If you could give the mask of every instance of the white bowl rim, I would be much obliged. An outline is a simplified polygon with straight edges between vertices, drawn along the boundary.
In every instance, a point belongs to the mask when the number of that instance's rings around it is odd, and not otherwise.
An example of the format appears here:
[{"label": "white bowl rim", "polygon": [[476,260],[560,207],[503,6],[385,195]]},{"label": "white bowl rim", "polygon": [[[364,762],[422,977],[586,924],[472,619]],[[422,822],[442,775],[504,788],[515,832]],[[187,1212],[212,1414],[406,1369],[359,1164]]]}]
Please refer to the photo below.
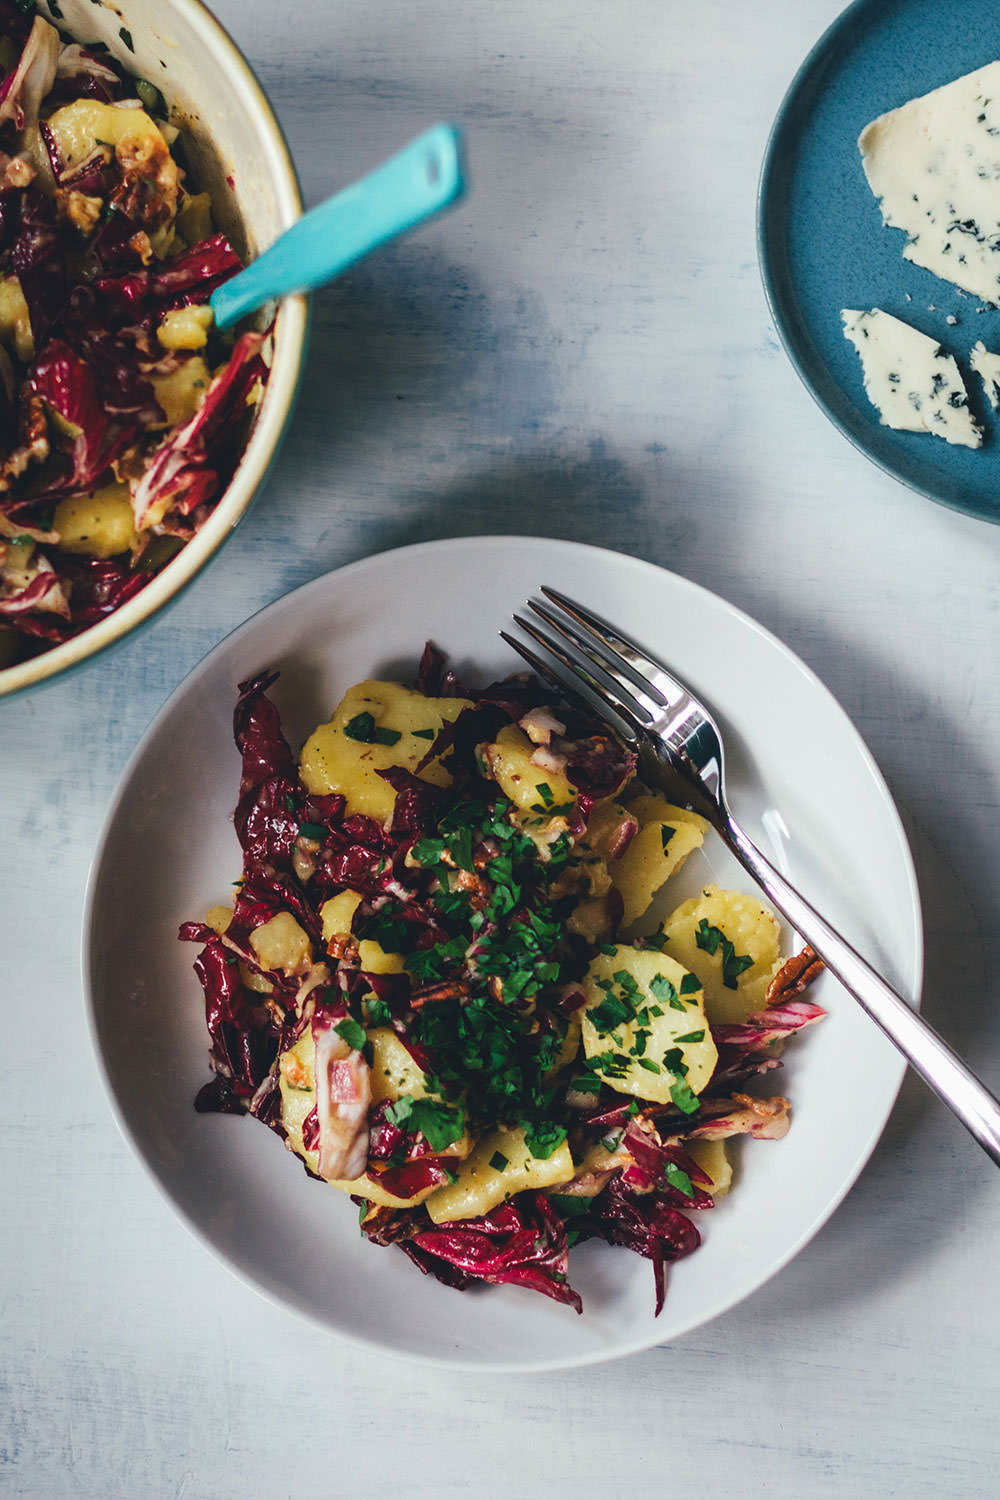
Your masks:
[{"label": "white bowl rim", "polygon": [[[246,631],[256,619],[293,596],[323,589],[332,578],[379,568],[386,554],[372,553],[327,571],[259,609],[217,642],[174,689],[151,720],[125,765],[106,811],[87,880],[80,950],[86,1021],[91,1050],[115,1122],[146,1177],[190,1235],[216,1263],[264,1301],[331,1338],[369,1353],[410,1365],[481,1375],[535,1375],[586,1368],[667,1347],[733,1309],[744,1298],[723,1296],[707,1316],[685,1325],[661,1342],[641,1334],[611,1351],[595,1350],[585,1354],[556,1354],[542,1360],[480,1359],[431,1353],[417,1355],[344,1329],[333,1327],[323,1316],[290,1300],[227,1256],[176,1199],[145,1152],[117,1096],[100,1041],[92,977],[92,941],[98,882],[118,812],[143,753],[192,681],[231,640]],[[920,1010],[925,958],[920,889],[909,841],[894,798],[875,758],[851,720],[817,673],[781,638],[730,601],[684,575],[671,574],[683,590],[721,606],[729,616],[763,639],[828,699],[853,732],[856,752],[878,793],[891,828],[903,854],[910,931],[909,972],[902,991],[916,1010]],[[906,1073],[906,1061],[897,1053],[888,1065],[889,1079],[882,1108],[839,1190],[828,1199],[822,1212],[787,1247],[752,1291],[757,1291],[789,1264],[825,1225],[855,1185],[882,1136]],[[485,550],[555,546],[587,554],[609,552],[630,565],[657,567],[643,559],[614,549],[559,538],[489,534],[428,540],[390,549],[397,557],[408,557],[418,564],[421,555],[477,546]]]}]

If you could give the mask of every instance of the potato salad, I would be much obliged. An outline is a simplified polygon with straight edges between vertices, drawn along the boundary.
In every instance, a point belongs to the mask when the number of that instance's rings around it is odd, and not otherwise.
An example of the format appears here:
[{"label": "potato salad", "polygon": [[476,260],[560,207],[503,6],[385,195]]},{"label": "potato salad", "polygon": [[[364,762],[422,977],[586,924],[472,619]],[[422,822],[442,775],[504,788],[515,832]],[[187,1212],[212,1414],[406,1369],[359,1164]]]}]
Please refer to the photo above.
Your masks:
[{"label": "potato salad", "polygon": [[0,4],[0,668],[53,647],[100,621],[138,593],[205,522],[237,462],[249,419],[266,379],[265,335],[247,331],[235,343],[214,331],[207,298],[242,265],[232,243],[214,227],[210,195],[196,189],[184,170],[184,140],[154,85],[128,75],[106,52],[70,41],[40,16],[32,21],[19,8]]},{"label": "potato salad", "polygon": [[787,1099],[751,1092],[754,1080],[776,1068],[786,1038],[824,1015],[803,993],[821,966],[808,948],[788,958],[777,919],[755,896],[709,886],[675,906],[667,894],[672,877],[710,834],[704,820],[637,781],[634,757],[602,725],[557,702],[537,680],[519,675],[477,690],[459,683],[430,645],[413,686],[369,679],[351,688],[295,756],[284,737],[267,673],[241,685],[233,723],[244,767],[234,820],[245,859],[234,901],[182,926],[180,937],[202,945],[195,967],[204,991],[213,1076],[195,1100],[199,1110],[250,1113],[277,1133],[310,1175],[352,1197],[369,1241],[402,1250],[421,1270],[458,1289],[485,1282],[520,1285],[581,1310],[569,1278],[569,1248],[587,1238],[630,1249],[653,1263],[657,1313],[664,1302],[666,1267],[701,1242],[695,1219],[729,1189],[735,1171],[726,1143],[736,1135],[776,1141],[790,1126]]}]

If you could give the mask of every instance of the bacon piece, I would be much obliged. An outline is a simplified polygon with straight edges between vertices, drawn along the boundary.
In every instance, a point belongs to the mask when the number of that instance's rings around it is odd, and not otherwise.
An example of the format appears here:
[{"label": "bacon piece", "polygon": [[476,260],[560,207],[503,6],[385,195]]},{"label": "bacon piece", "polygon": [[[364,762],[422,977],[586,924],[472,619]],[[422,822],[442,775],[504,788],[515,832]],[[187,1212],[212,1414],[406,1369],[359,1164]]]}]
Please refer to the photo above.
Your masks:
[{"label": "bacon piece", "polygon": [[369,1138],[367,1118],[371,1097],[370,1071],[361,1053],[350,1047],[325,1017],[315,1015],[312,1024],[315,1047],[315,1073],[319,1132],[318,1147],[318,1174],[328,1181],[356,1179],[364,1172],[367,1161]]}]

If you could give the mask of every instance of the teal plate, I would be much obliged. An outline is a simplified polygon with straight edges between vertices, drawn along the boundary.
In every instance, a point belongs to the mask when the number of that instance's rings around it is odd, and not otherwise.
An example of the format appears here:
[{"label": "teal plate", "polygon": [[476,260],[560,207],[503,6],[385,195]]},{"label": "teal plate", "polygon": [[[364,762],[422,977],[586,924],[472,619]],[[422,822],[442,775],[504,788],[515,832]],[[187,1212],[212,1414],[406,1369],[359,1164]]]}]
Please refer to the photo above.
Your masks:
[{"label": "teal plate", "polygon": [[[857,138],[866,124],[880,114],[1000,57],[1000,6],[992,0],[855,0],[828,29],[801,66],[779,110],[765,154],[758,199],[758,252],[765,289],[777,330],[797,371],[820,406],[851,442],[885,471],[924,496],[974,516],[1000,523],[1000,414],[992,413],[967,356],[979,339],[991,350],[1000,349],[1000,309],[986,309],[973,297],[902,258],[904,232],[885,228],[862,168]],[[934,435],[897,432],[884,426],[865,395],[859,356],[842,335],[841,308],[882,308],[936,339],[959,362],[974,415],[984,428],[984,443],[978,450],[953,447]]]}]

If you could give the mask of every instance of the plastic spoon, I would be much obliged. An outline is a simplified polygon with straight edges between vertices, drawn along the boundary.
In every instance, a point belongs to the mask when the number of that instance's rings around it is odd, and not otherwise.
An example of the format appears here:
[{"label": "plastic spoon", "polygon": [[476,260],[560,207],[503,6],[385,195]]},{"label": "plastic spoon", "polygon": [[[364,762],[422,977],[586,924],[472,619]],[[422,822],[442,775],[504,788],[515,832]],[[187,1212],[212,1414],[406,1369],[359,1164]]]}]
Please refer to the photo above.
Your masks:
[{"label": "plastic spoon", "polygon": [[304,215],[255,261],[211,294],[210,304],[217,327],[227,327],[268,300],[293,292],[311,290],[328,283],[376,247],[409,230],[456,201],[464,191],[460,132],[452,126],[438,123],[376,169]]}]

